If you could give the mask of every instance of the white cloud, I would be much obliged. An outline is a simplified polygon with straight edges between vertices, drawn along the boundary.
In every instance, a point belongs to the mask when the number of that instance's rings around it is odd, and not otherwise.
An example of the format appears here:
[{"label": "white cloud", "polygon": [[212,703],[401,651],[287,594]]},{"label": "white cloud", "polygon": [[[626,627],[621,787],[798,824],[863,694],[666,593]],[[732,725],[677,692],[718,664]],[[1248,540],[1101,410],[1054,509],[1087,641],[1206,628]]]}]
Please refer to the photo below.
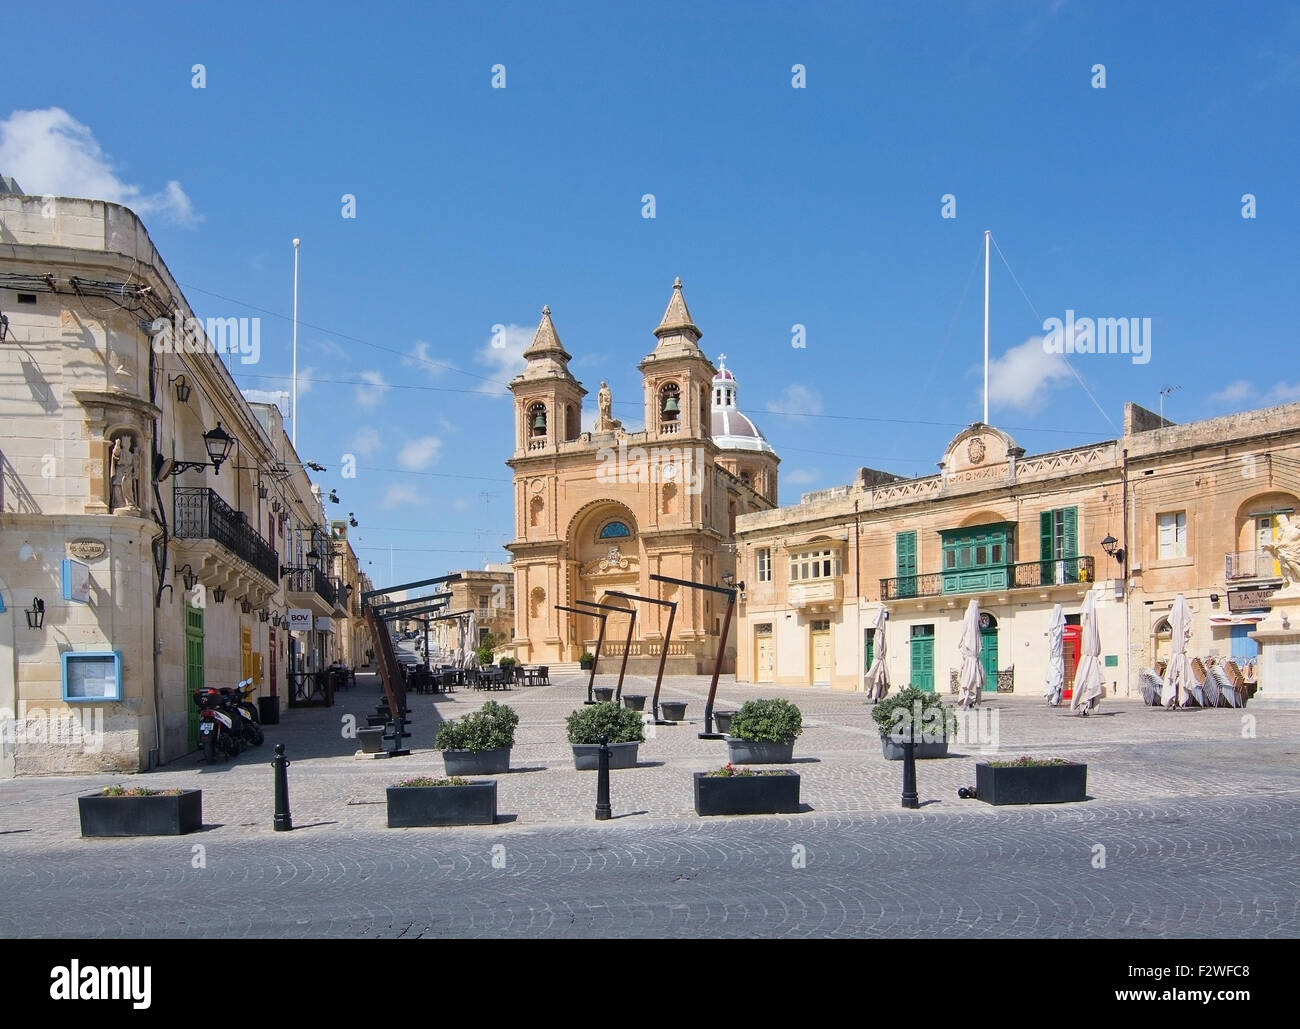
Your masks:
[{"label": "white cloud", "polygon": [[354,435],[349,447],[352,452],[367,457],[372,456],[380,450],[382,446],[381,436],[378,430],[372,427],[361,427]]},{"label": "white cloud", "polygon": [[432,352],[431,346],[427,341],[417,340],[413,345],[409,354],[401,358],[401,366],[408,368],[417,369],[432,378],[440,376],[447,369],[447,363],[436,358]]},{"label": "white cloud", "polygon": [[810,388],[798,383],[792,383],[773,399],[767,402],[766,409],[769,413],[788,415],[816,415],[822,412],[823,406],[820,394]]},{"label": "white cloud", "polygon": [[1065,355],[1047,352],[1044,348],[1042,336],[1033,336],[991,361],[989,369],[989,383],[990,405],[1011,408],[1030,413],[1043,408],[1055,384],[1074,378]]},{"label": "white cloud", "polygon": [[[177,181],[170,181],[158,192],[147,194],[140,186],[124,182],[87,125],[78,121],[62,108],[52,107],[38,110],[15,111],[0,123],[0,166],[28,194],[47,194],[103,200],[128,206],[142,217],[156,214],[169,221],[186,226],[196,225],[203,218],[195,213],[192,202]],[[150,145],[150,157],[166,153],[166,148],[157,150]]]},{"label": "white cloud", "polygon": [[[313,381],[316,371],[315,367],[304,367],[299,370],[297,386],[297,393],[299,400],[311,391],[314,385]],[[292,380],[290,376],[289,384],[292,389]]]},{"label": "white cloud", "polygon": [[1300,401],[1300,382],[1290,384],[1280,381],[1266,396],[1266,402],[1272,404],[1285,404]]},{"label": "white cloud", "polygon": [[819,481],[822,475],[819,468],[798,468],[782,475],[781,479],[783,483],[791,485],[807,485]]},{"label": "white cloud", "polygon": [[442,444],[441,440],[434,436],[422,436],[410,440],[404,444],[397,454],[397,460],[404,469],[415,471],[422,470],[428,467],[437,460]]},{"label": "white cloud", "polygon": [[357,404],[366,409],[372,409],[381,403],[389,387],[382,373],[376,370],[361,371],[359,378],[368,385],[358,385],[355,391]]},{"label": "white cloud", "polygon": [[[499,333],[491,334],[476,355],[476,362],[490,367],[494,378],[502,382],[507,382],[522,371],[526,364],[523,354],[532,340],[535,329],[513,324],[504,326]],[[484,383],[484,392],[505,393],[504,386]]]},{"label": "white cloud", "polygon": [[1248,380],[1236,380],[1219,392],[1212,395],[1210,399],[1212,403],[1236,404],[1245,400],[1254,393],[1254,388]]},{"label": "white cloud", "polygon": [[308,344],[315,350],[323,353],[328,357],[335,360],[346,362],[351,360],[352,352],[336,341],[325,338],[315,338]]},{"label": "white cloud", "polygon": [[425,498],[410,486],[399,484],[393,484],[388,487],[381,501],[381,506],[386,509],[407,505],[411,506],[424,503]]}]

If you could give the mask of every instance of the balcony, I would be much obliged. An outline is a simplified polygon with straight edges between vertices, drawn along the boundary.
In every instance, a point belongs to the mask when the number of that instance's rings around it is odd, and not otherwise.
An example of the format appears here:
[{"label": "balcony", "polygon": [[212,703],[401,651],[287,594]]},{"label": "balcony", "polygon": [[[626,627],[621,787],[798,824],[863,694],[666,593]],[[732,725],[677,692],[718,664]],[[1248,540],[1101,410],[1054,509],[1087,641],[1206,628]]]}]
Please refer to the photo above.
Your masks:
[{"label": "balcony", "polygon": [[1255,581],[1277,579],[1281,578],[1280,568],[1273,555],[1264,551],[1246,551],[1248,552],[1226,553],[1225,558],[1225,578],[1229,582]]},{"label": "balcony", "polygon": [[1042,589],[1095,582],[1095,559],[1089,555],[1070,558],[961,569],[950,569],[943,572],[881,579],[881,597],[883,601],[914,599],[966,593],[993,592],[1034,588]]},{"label": "balcony", "polygon": [[307,567],[286,572],[285,579],[286,594],[290,606],[310,609],[315,614],[322,617],[331,617],[335,615],[337,592],[331,579],[317,568]]},{"label": "balcony", "polygon": [[201,487],[177,487],[174,491],[173,535],[182,560],[192,564],[201,582],[210,587],[222,587],[262,604],[279,582],[279,560],[273,547],[253,529],[242,512],[236,511],[212,489]]},{"label": "balcony", "polygon": [[816,609],[838,604],[843,596],[842,578],[837,576],[799,582],[795,582],[790,585],[788,594],[790,606],[795,609]]}]

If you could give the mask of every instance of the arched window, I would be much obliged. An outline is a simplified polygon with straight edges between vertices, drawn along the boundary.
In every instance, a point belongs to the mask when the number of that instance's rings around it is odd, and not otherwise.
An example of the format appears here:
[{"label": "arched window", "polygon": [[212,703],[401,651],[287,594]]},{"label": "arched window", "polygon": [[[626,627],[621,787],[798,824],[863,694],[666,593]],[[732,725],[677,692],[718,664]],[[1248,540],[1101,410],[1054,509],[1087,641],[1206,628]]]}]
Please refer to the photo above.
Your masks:
[{"label": "arched window", "polygon": [[679,418],[681,409],[680,404],[680,388],[676,382],[669,382],[660,387],[660,411],[662,420],[666,422],[675,421]]},{"label": "arched window", "polygon": [[603,526],[598,535],[598,539],[609,539],[628,538],[632,535],[628,526],[623,521],[611,521]]},{"label": "arched window", "polygon": [[534,437],[545,436],[547,431],[547,421],[546,406],[539,402],[531,405],[528,410],[528,418],[529,434]]}]

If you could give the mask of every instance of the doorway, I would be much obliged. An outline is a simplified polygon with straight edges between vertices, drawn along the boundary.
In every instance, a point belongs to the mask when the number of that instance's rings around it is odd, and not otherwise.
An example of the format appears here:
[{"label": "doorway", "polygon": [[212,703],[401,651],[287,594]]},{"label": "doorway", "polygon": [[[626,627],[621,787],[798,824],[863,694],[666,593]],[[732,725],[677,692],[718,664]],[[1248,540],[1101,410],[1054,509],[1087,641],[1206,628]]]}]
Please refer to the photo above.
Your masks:
[{"label": "doorway", "polygon": [[184,700],[187,717],[187,745],[190,752],[199,748],[198,730],[200,710],[194,700],[194,693],[205,685],[204,659],[204,626],[203,609],[187,605],[185,612],[186,692]]},{"label": "doorway", "polygon": [[998,660],[999,656],[998,623],[996,617],[988,612],[981,612],[980,617],[981,640],[980,661],[985,673],[985,684],[982,692],[997,693]]},{"label": "doorway", "polygon": [[829,619],[811,622],[812,683],[829,685],[832,671],[832,658],[831,637]]},{"label": "doorway", "polygon": [[910,639],[910,686],[926,692],[934,692],[934,624],[912,625]]},{"label": "doorway", "polygon": [[774,673],[775,649],[772,623],[762,623],[755,626],[755,681],[759,683],[769,683],[774,682]]}]

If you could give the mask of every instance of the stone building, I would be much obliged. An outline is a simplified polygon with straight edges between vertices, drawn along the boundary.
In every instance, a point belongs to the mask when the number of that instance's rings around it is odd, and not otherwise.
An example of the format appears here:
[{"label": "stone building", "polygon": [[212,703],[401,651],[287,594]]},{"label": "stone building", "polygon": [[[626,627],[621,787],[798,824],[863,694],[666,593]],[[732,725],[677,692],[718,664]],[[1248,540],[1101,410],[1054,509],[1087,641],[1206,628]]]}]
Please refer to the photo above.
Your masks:
[{"label": "stone building", "polygon": [[[773,507],[777,496],[777,454],[737,406],[737,382],[730,369],[715,367],[698,347],[702,334],[689,313],[679,279],[655,333],[657,343],[638,365],[642,378],[644,428],[633,431],[613,417],[610,391],[602,383],[593,431],[581,431],[585,389],[568,370],[570,360],[546,308],[525,357],[526,369],[509,384],[514,397],[515,452],[507,462],[514,472],[515,536],[507,548],[512,552],[516,606],[512,649],[521,662],[551,664],[575,661],[598,640],[595,619],[556,609],[583,600],[627,608],[630,602],[609,594],[617,591],[679,602],[666,664],[669,672],[694,673],[713,667],[724,605],[715,594],[651,580],[651,574],[717,585],[736,571],[732,535],[737,517]],[[653,672],[658,667],[668,615],[662,606],[638,603],[628,669]],[[629,615],[610,614],[603,654],[622,655]]]},{"label": "stone building", "polygon": [[1086,591],[1096,589],[1103,662],[1108,691],[1133,692],[1138,670],[1168,656],[1170,607],[1181,592],[1193,607],[1192,655],[1249,663],[1258,651],[1249,631],[1269,610],[1268,596],[1281,582],[1275,562],[1262,550],[1300,497],[1300,404],[1177,425],[1130,403],[1121,439],[1028,457],[1006,432],[978,423],[957,434],[943,454],[938,475],[908,479],[864,468],[850,485],[806,494],[799,504],[743,516],[737,523],[738,560],[747,588],[738,626],[738,677],[745,681],[858,689],[874,655],[877,614],[887,610],[887,660],[891,682],[951,690],[965,608],[975,596],[984,615],[982,655],[989,690],[1041,693],[1046,673],[1047,622],[1058,602],[1066,615],[1067,685],[1078,659],[1078,622]]},{"label": "stone building", "polygon": [[[92,200],[1,195],[0,322],[5,337],[0,348],[0,734],[0,775],[144,770],[192,751],[197,746],[197,712],[191,692],[201,685],[231,685],[251,675],[261,695],[284,695],[292,652],[284,617],[303,600],[325,619],[344,616],[326,566],[311,570],[310,550],[327,545],[322,508],[274,412],[244,400],[226,363],[253,356],[260,332],[233,319],[200,324],[139,219],[123,206]],[[326,652],[304,635],[300,660],[320,661]]]}]

